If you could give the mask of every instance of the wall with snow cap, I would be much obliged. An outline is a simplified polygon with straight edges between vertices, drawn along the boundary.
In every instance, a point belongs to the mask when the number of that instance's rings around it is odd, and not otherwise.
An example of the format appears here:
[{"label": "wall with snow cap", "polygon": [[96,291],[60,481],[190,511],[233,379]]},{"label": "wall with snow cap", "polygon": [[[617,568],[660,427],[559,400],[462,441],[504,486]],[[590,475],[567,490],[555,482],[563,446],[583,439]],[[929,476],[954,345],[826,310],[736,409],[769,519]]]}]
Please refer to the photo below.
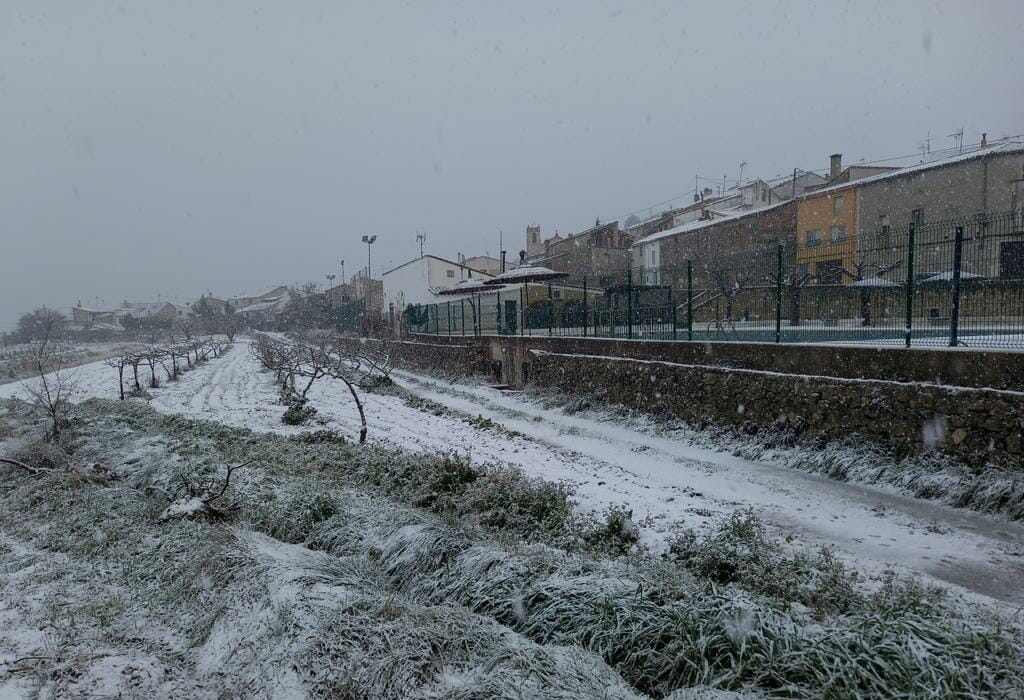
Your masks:
[{"label": "wall with snow cap", "polygon": [[929,383],[835,377],[597,355],[531,350],[530,382],[548,387],[600,396],[608,402],[682,419],[694,425],[732,425],[751,433],[781,428],[807,440],[821,439],[828,441],[859,434],[908,454],[931,450],[953,454],[973,464],[991,463],[1024,468],[1024,392]]},{"label": "wall with snow cap", "polygon": [[396,367],[462,375],[488,371],[484,349],[479,343],[468,344],[451,342],[446,338],[433,338],[429,341],[387,341],[363,338],[346,338],[338,341],[347,344],[357,351],[361,347],[370,346],[374,351],[387,352]]},{"label": "wall with snow cap", "polygon": [[792,373],[863,379],[877,379],[926,382],[972,387],[1024,390],[1024,353],[1016,351],[936,348],[917,348],[764,343],[657,341],[595,338],[492,336],[483,339],[459,338],[460,343],[484,341],[489,347],[490,359],[503,361],[508,373],[505,380],[518,385],[522,364],[531,362],[529,350],[536,349],[554,352],[612,356]]}]

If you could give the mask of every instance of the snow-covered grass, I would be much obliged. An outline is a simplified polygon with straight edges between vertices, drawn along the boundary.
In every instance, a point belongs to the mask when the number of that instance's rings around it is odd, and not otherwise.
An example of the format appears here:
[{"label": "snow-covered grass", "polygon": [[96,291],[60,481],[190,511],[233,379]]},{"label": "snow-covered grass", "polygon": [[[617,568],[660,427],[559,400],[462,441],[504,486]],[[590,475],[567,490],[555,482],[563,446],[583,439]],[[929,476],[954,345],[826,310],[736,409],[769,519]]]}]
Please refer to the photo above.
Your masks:
[{"label": "snow-covered grass", "polygon": [[[611,507],[629,513],[641,545],[664,552],[681,528],[708,532],[720,518],[749,507],[781,537],[790,536],[805,544],[835,546],[847,562],[875,572],[887,567],[920,572],[988,597],[1021,604],[1024,592],[1017,583],[1024,574],[1024,528],[1019,524],[909,496],[886,480],[911,472],[908,466],[859,442],[819,449],[792,444],[781,436],[749,436],[688,428],[575,397],[506,393],[470,383],[458,383],[396,371],[396,388],[363,396],[373,444],[433,455],[454,453],[474,467],[514,467],[530,477],[570,484],[574,490],[574,512],[604,522]],[[242,341],[226,354],[149,393],[149,405],[164,413],[204,418],[229,425],[314,439],[326,429],[351,437],[357,433],[360,421],[346,389],[330,379],[318,381],[309,394],[322,425],[286,426],[280,420],[284,410],[270,373],[261,372]],[[116,374],[99,363],[81,368],[81,396],[116,397]],[[908,482],[907,488],[925,487],[932,480],[944,482],[949,474],[925,463],[920,476]],[[1013,484],[1014,472],[963,471],[964,485],[974,479],[998,485],[997,476]],[[0,396],[18,393],[19,385],[0,386]],[[826,473],[842,478],[839,467],[850,470],[846,482],[820,475]]]},{"label": "snow-covered grass", "polygon": [[[902,577],[856,575],[831,556],[779,543],[748,514],[726,519],[708,531],[678,541],[665,558],[643,554],[612,558],[590,545],[573,516],[545,518],[550,511],[566,513],[567,494],[503,468],[493,473],[450,457],[429,458],[376,446],[354,447],[330,440],[268,434],[156,413],[139,402],[88,401],[75,409],[74,461],[103,461],[118,478],[109,484],[75,483],[57,472],[39,476],[16,468],[6,473],[0,506],[9,514],[0,531],[15,563],[0,573],[6,601],[15,590],[25,591],[10,620],[0,637],[0,683],[50,696],[135,691],[130,679],[144,677],[137,694],[153,697],[240,695],[286,697],[659,697],[701,685],[802,697],[907,696],[1017,697],[1024,689],[1021,633],[1014,622]],[[241,507],[234,524],[159,520],[182,473],[219,474],[226,464],[255,463],[237,474],[227,495]],[[31,419],[16,406],[9,439],[28,441]]]}]

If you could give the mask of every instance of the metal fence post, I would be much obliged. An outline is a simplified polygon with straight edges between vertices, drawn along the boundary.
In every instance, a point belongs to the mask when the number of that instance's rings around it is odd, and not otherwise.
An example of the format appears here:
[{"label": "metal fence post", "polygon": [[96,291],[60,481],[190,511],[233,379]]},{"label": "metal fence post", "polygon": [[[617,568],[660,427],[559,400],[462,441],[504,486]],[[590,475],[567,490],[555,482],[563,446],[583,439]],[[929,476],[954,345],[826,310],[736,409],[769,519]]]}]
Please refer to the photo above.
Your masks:
[{"label": "metal fence post", "polygon": [[633,334],[633,295],[632,272],[630,267],[627,271],[627,338],[632,340]]},{"label": "metal fence post", "polygon": [[520,289],[520,336],[525,335],[525,310],[526,306],[525,301],[527,296],[526,291],[527,283],[523,283]]},{"label": "metal fence post", "polygon": [[693,341],[693,267],[692,260],[687,260],[687,336],[689,341]]},{"label": "metal fence post", "polygon": [[553,298],[553,291],[552,284],[548,283],[548,302],[549,315],[549,336],[553,335],[554,318],[555,312]]},{"label": "metal fence post", "polygon": [[466,335],[465,322],[465,298],[460,299],[461,327],[461,335],[464,336]]},{"label": "metal fence post", "polygon": [[776,294],[775,323],[775,343],[781,343],[781,319],[782,297],[782,281],[783,259],[783,247],[781,243],[777,246]]},{"label": "metal fence post", "polygon": [[905,347],[910,347],[911,343],[913,312],[914,282],[914,265],[915,243],[916,225],[911,222],[909,226],[908,245],[907,273],[906,308]]},{"label": "metal fence post", "polygon": [[435,335],[440,336],[439,325],[439,306],[436,304],[433,305],[434,310],[435,326]]},{"label": "metal fence post", "polygon": [[584,274],[582,283],[583,285],[583,336],[587,338],[588,330],[588,323],[589,303],[587,287],[587,279]]},{"label": "metal fence post", "polygon": [[450,301],[446,303],[447,326],[447,330],[449,338],[452,334],[452,320],[451,303]]},{"label": "metal fence post", "polygon": [[668,292],[669,296],[669,303],[671,310],[672,338],[673,340],[677,340],[677,310],[673,295],[673,289],[670,283]]},{"label": "metal fence post", "polygon": [[950,327],[950,334],[949,345],[955,348],[958,344],[958,331],[960,308],[962,254],[964,226],[957,226],[955,232],[953,271],[951,298]]},{"label": "metal fence post", "polygon": [[496,307],[497,305],[496,314],[496,335],[503,335],[502,324],[502,312],[500,290],[496,294]]}]

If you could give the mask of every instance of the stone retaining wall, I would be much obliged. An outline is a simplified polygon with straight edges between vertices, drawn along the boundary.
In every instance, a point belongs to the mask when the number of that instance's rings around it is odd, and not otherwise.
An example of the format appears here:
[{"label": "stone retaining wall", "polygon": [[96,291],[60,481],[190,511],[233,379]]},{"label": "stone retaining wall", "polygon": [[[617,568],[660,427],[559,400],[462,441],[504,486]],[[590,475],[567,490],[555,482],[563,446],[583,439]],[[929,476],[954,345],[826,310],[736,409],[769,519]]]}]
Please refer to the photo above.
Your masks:
[{"label": "stone retaining wall", "polygon": [[483,347],[479,344],[459,344],[447,342],[405,341],[384,341],[372,339],[352,338],[341,341],[356,345],[369,345],[378,350],[386,350],[391,356],[396,367],[452,374],[468,374],[487,371],[488,367],[485,358]]},{"label": "stone retaining wall", "polygon": [[522,364],[532,362],[528,351],[536,349],[559,353],[573,353],[669,361],[685,364],[695,364],[852,378],[927,382],[963,386],[1024,390],[1024,352],[965,349],[883,347],[724,342],[646,341],[598,338],[506,336],[490,336],[482,338],[463,338],[463,342],[487,343],[491,359],[502,361],[509,375],[504,378],[510,383],[520,383]]},{"label": "stone retaining wall", "polygon": [[828,440],[860,434],[912,454],[929,448],[951,453],[972,463],[991,462],[1020,466],[1024,428],[1024,392],[947,386],[920,382],[903,383],[883,380],[842,378],[626,358],[532,351],[529,380],[537,385],[555,387],[568,392],[586,392],[641,410],[671,415],[695,424],[709,422],[737,426],[754,433],[772,427],[789,427],[806,439],[821,438]]}]

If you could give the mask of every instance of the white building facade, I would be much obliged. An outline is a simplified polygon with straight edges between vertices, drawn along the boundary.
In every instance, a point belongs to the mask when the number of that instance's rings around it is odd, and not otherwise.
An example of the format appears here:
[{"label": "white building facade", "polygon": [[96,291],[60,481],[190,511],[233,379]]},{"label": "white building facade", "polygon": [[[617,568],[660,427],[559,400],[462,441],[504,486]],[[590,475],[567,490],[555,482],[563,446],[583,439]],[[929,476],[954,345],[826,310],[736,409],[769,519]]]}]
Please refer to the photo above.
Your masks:
[{"label": "white building facade", "polygon": [[384,303],[385,311],[392,309],[399,313],[410,305],[430,304],[445,300],[444,296],[438,296],[438,292],[451,287],[463,279],[469,278],[490,279],[491,275],[456,262],[430,255],[425,255],[386,271],[383,275]]}]

